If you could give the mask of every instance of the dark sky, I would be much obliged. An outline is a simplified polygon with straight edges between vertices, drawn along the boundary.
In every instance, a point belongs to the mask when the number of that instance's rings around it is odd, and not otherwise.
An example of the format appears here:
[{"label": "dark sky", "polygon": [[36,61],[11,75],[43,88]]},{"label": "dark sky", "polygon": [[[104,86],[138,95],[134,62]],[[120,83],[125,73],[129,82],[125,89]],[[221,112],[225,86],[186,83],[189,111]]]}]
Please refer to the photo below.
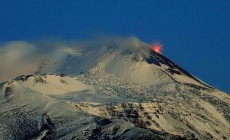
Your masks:
[{"label": "dark sky", "polygon": [[179,65],[209,84],[227,92],[230,93],[230,32],[230,1],[228,0],[138,0],[0,0],[0,42],[16,40],[25,40],[29,41],[33,40],[56,37],[69,40],[86,38],[93,34],[107,34],[124,36],[133,35],[148,43],[155,41],[160,41],[164,46],[163,53]]}]

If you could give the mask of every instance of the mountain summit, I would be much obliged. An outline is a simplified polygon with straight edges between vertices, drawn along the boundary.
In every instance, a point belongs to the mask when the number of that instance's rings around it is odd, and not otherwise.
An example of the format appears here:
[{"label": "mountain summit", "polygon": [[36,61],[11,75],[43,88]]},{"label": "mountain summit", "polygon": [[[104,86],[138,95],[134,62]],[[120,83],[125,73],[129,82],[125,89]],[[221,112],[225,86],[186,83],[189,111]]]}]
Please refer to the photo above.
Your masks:
[{"label": "mountain summit", "polygon": [[161,140],[168,139],[226,139],[230,137],[230,96],[215,88],[208,85],[177,65],[172,61],[163,55],[151,49],[149,45],[140,41],[135,38],[130,38],[113,42],[108,41],[105,45],[101,45],[94,46],[90,45],[71,48],[55,48],[59,51],[57,51],[45,59],[41,58],[41,61],[36,61],[36,70],[0,84],[1,93],[0,96],[0,139],[155,139]]}]

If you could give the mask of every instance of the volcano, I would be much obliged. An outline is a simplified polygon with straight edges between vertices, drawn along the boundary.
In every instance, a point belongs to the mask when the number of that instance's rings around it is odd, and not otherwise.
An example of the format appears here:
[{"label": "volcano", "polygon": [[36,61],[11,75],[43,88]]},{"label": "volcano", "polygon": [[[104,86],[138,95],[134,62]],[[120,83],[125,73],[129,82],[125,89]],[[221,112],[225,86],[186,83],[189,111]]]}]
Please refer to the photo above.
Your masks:
[{"label": "volcano", "polygon": [[0,139],[99,139],[109,139],[113,140],[118,139],[148,139],[159,140],[170,139],[174,140],[183,139],[225,139],[230,138],[230,96],[223,92],[207,84],[180,67],[168,58],[160,53],[153,51],[151,46],[136,39],[131,38],[121,43],[117,42],[95,47],[79,47],[73,52],[64,51],[57,57],[51,57],[47,60],[37,64],[37,69],[27,75],[21,75],[11,80],[0,83],[1,92],[0,97]]}]

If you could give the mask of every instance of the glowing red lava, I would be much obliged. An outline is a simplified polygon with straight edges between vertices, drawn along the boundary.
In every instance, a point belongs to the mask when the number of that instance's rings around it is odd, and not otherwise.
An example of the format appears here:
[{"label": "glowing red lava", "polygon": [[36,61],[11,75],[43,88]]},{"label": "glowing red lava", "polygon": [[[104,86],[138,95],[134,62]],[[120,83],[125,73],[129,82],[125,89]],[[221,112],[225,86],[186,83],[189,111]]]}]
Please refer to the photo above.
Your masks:
[{"label": "glowing red lava", "polygon": [[162,54],[161,51],[162,45],[157,43],[154,43],[151,47],[153,51],[154,51],[158,53]]}]

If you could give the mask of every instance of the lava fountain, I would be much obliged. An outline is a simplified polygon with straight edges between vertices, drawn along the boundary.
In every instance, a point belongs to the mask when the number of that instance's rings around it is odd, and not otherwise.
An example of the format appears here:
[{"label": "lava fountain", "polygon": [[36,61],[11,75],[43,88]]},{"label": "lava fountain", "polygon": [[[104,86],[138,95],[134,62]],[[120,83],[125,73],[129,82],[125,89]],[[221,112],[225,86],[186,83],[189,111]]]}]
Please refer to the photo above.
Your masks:
[{"label": "lava fountain", "polygon": [[153,43],[153,45],[151,47],[152,50],[158,53],[162,54],[161,49],[162,51],[162,45],[159,43]]}]

